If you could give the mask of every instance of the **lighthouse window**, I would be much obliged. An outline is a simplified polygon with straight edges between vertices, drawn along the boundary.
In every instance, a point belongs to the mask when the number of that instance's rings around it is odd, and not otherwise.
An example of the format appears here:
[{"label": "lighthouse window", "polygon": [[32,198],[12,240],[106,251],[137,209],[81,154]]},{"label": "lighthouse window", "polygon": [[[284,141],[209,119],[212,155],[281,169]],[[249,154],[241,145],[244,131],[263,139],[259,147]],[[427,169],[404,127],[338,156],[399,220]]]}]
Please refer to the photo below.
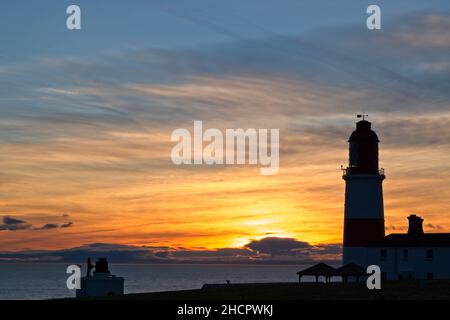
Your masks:
[{"label": "lighthouse window", "polygon": [[387,255],[387,250],[385,249],[381,249],[380,254],[380,260],[384,261],[385,259],[386,261]]},{"label": "lighthouse window", "polygon": [[409,253],[407,249],[406,248],[403,252],[403,259],[404,261],[408,261]]},{"label": "lighthouse window", "polygon": [[433,260],[433,250],[431,249],[427,249],[426,254],[426,260]]},{"label": "lighthouse window", "polygon": [[358,144],[354,142],[350,142],[350,153],[349,158],[350,156],[349,163],[350,161],[350,166],[356,166],[358,163],[358,152],[359,154],[358,148]]}]

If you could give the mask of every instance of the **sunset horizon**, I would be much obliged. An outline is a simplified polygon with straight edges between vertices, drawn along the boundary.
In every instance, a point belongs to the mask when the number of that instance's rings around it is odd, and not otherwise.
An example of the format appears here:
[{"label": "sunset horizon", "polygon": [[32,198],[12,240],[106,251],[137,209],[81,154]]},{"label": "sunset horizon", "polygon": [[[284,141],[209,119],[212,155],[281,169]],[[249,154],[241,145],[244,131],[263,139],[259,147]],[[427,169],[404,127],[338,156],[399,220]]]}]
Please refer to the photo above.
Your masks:
[{"label": "sunset horizon", "polygon": [[[279,202],[276,197],[267,201],[270,205],[253,206],[244,216],[242,224],[253,231],[223,232],[223,240],[205,241],[201,239],[203,245],[197,245],[198,238],[204,239],[205,235],[199,230],[190,242],[173,242],[169,240],[151,241],[137,237],[135,241],[123,240],[114,242],[115,238],[100,238],[108,241],[74,242],[70,245],[61,244],[29,247],[18,247],[14,250],[0,252],[0,262],[50,262],[77,261],[77,255],[69,255],[73,250],[79,255],[81,251],[85,256],[115,253],[117,262],[160,263],[292,263],[326,260],[337,264],[341,258],[342,243],[343,199],[343,185],[341,169],[336,167],[334,171],[320,177],[330,176],[336,181],[326,181],[326,177],[321,179],[330,188],[336,188],[335,221],[336,226],[325,228],[315,229],[313,237],[301,237],[305,232],[299,233],[291,230],[302,226],[294,226],[275,228],[270,226],[278,220],[276,213],[280,213],[284,210],[273,209],[272,205],[278,208]],[[41,226],[22,216],[4,216],[5,228],[1,231],[28,232],[38,235],[55,230],[72,228],[74,221],[70,214],[64,213],[52,221],[58,223],[48,223]],[[389,212],[390,207],[386,206],[387,215],[386,224],[386,233],[404,233],[407,228],[406,216],[412,213],[417,213],[426,218],[424,228],[426,232],[447,232],[448,228],[429,221],[427,213],[414,210],[399,210],[397,221]],[[224,168],[220,171],[232,170],[234,175],[236,171],[252,171],[244,185],[252,190],[254,185],[259,185],[254,194],[269,189],[273,192],[273,187],[262,184],[260,180],[268,180],[274,177],[258,176],[258,169],[242,165],[237,168]],[[227,177],[226,173],[216,171],[213,182],[206,181],[207,189],[216,190],[223,185],[226,191],[242,189],[235,184],[225,181]],[[197,168],[188,170],[181,168],[177,169],[204,175],[210,168]],[[389,185],[385,192],[385,202],[390,204]],[[347,157],[347,141],[342,139],[343,149]],[[282,204],[289,203],[284,195],[280,199]],[[322,205],[311,204],[311,211]],[[170,228],[165,234],[169,239],[172,231]],[[386,170],[389,178],[389,166],[384,166]],[[135,256],[129,255],[129,251],[136,252]],[[355,121],[349,119],[350,124],[357,121],[355,116]],[[119,256],[121,252],[125,252],[124,257]],[[295,209],[291,208],[291,213],[295,214]],[[383,148],[380,154],[383,160]],[[253,202],[251,197],[247,202]],[[402,157],[399,153],[395,157]],[[251,221],[245,222],[249,217]],[[56,253],[55,257],[50,255]],[[232,210],[233,206],[226,213]]]}]

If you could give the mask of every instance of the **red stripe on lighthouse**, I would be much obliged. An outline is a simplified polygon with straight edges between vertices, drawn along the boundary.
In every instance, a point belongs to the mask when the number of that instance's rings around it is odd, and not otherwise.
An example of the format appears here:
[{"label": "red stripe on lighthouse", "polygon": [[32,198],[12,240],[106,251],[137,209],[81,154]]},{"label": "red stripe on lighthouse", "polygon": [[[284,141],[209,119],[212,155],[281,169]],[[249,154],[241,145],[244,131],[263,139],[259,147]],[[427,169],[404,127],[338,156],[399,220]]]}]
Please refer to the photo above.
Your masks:
[{"label": "red stripe on lighthouse", "polygon": [[383,238],[385,234],[384,223],[384,219],[345,219],[344,224],[344,240],[343,245],[346,247],[363,247]]}]

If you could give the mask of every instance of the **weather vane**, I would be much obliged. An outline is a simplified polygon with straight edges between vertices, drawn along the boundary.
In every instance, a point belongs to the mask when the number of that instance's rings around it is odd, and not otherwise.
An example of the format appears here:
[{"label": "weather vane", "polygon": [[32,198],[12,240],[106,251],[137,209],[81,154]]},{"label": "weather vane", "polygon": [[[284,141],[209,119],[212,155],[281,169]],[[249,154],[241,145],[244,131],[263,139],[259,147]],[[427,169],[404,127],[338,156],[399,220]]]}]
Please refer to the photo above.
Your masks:
[{"label": "weather vane", "polygon": [[357,114],[357,118],[362,118],[364,121],[366,116],[367,118],[368,116],[368,114],[365,114],[364,112],[361,114]]}]

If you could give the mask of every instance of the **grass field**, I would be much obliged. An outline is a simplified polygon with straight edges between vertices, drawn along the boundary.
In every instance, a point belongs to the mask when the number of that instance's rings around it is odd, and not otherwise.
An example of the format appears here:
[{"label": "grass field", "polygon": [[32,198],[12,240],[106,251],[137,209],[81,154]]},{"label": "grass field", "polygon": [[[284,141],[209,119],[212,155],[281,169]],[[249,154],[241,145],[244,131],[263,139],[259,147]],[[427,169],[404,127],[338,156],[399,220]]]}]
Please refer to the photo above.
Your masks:
[{"label": "grass field", "polygon": [[301,283],[245,284],[234,284],[202,289],[161,292],[130,294],[119,296],[111,296],[106,299],[157,300],[250,300],[254,299],[271,300],[316,300],[320,299],[331,300],[371,300],[375,299],[390,300],[433,299],[446,300],[450,300],[450,280],[435,280],[433,281],[383,281],[381,290],[368,290],[365,283],[350,283],[346,284],[338,283],[320,284],[310,283]]}]

